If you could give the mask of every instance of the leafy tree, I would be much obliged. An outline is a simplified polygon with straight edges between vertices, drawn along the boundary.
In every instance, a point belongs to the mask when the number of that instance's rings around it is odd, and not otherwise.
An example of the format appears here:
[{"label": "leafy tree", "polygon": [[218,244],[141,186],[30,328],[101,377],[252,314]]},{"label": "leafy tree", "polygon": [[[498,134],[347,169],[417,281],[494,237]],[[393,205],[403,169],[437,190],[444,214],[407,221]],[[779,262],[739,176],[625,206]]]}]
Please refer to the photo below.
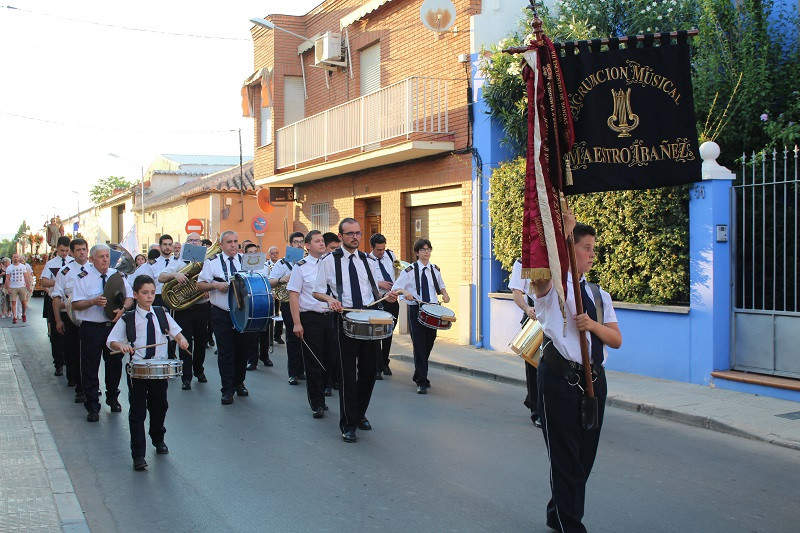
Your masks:
[{"label": "leafy tree", "polygon": [[94,203],[98,203],[112,196],[114,190],[119,189],[127,189],[133,186],[133,182],[128,181],[126,178],[122,177],[110,176],[110,177],[100,179],[90,190],[90,198]]},{"label": "leafy tree", "polygon": [[25,220],[23,220],[15,235],[13,239],[9,240],[5,238],[0,245],[0,253],[2,256],[9,257],[16,252],[16,245],[19,239],[23,234],[27,232],[28,226]]}]

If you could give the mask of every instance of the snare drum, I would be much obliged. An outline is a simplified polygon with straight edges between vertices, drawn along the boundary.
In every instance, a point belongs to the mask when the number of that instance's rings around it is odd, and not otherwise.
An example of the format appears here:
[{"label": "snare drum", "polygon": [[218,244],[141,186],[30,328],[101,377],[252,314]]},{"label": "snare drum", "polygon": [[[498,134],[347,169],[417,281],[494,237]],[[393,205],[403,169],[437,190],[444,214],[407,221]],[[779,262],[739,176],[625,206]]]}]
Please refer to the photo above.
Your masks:
[{"label": "snare drum", "polygon": [[393,316],[389,312],[378,310],[360,310],[345,313],[343,317],[343,328],[345,335],[354,339],[367,340],[378,340],[390,337],[394,328],[394,323]]},{"label": "snare drum", "polygon": [[423,325],[430,328],[440,330],[446,330],[451,328],[452,324],[456,319],[455,314],[452,310],[440,305],[427,303],[429,304],[421,304],[418,315],[418,321]]},{"label": "snare drum", "polygon": [[266,330],[270,319],[274,316],[274,301],[267,278],[259,272],[236,272],[231,279],[231,286],[228,293],[231,321],[236,332],[257,332]]},{"label": "snare drum", "polygon": [[178,377],[182,376],[183,363],[179,360],[151,359],[133,361],[127,365],[127,373],[131,378],[142,379],[166,379]]}]

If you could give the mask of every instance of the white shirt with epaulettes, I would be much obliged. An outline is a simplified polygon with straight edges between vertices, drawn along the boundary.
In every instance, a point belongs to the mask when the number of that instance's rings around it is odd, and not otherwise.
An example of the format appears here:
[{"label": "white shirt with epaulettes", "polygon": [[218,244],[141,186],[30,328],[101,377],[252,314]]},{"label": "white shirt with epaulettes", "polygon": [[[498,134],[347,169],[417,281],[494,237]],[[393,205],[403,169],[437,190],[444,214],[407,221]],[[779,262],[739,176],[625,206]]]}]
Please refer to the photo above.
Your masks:
[{"label": "white shirt with epaulettes", "polygon": [[436,304],[438,301],[438,296],[436,293],[436,286],[433,281],[433,275],[436,275],[436,280],[440,289],[446,288],[439,267],[432,263],[425,265],[419,260],[405,269],[400,273],[391,290],[403,289],[411,293],[415,299],[414,301],[408,301],[408,305],[418,305],[419,302],[423,303],[421,296],[417,293],[416,278],[414,270],[414,265],[418,265],[420,280],[420,292],[422,289],[422,277],[426,276],[428,279],[429,297],[431,301],[426,303],[432,303]]},{"label": "white shirt with epaulettes", "polygon": [[[146,311],[140,307],[136,306],[134,315],[136,336],[132,346],[146,346],[148,320]],[[166,343],[169,339],[163,333],[155,312],[151,309],[153,322],[155,329],[155,344],[162,344],[155,347],[155,354],[153,359],[168,359],[168,352]],[[127,336],[127,323],[121,318],[114,326],[108,336],[106,344],[112,350],[111,343],[129,344]],[[181,332],[181,328],[165,308],[169,334],[173,338]],[[132,362],[145,359],[147,348],[137,348],[131,356]]]},{"label": "white shirt with epaulettes", "polygon": [[299,294],[299,308],[300,312],[307,312],[311,311],[320,313],[331,312],[327,304],[314,298],[312,294],[314,286],[316,282],[319,259],[310,255],[296,263],[292,272],[287,286],[287,290]]},{"label": "white shirt with epaulettes", "polygon": [[[229,257],[233,257],[233,263],[237,272],[242,271],[241,262],[241,258],[238,253],[228,257],[225,253],[221,253],[204,261],[203,268],[198,277],[198,281],[209,283],[217,282],[221,281],[228,284],[233,273],[231,273]],[[209,291],[211,304],[225,311],[229,311],[228,292],[224,293],[218,290]],[[222,261],[225,261],[225,268],[222,267]]]},{"label": "white shirt with epaulettes", "polygon": [[[73,301],[76,302],[91,299],[103,294],[102,274],[95,268],[80,273],[76,276],[73,294]],[[83,322],[103,323],[110,322],[101,306],[93,305],[87,309],[79,310],[75,310],[75,317]],[[125,291],[125,298],[132,298],[133,294],[132,290],[127,280],[123,276],[123,284]],[[115,268],[109,268],[105,274],[107,282],[110,277],[117,272]]]}]

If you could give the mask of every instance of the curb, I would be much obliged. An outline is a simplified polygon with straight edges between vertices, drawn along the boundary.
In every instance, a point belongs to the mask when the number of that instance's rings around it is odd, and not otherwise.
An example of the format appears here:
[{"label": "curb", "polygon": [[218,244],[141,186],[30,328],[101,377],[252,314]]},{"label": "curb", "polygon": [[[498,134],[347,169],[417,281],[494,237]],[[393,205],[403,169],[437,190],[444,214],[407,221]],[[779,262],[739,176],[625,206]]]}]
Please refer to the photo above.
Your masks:
[{"label": "curb", "polygon": [[[791,449],[800,451],[800,442],[792,441],[777,437],[773,434],[764,435],[752,429],[734,426],[717,419],[671,409],[660,408],[656,405],[643,403],[620,396],[608,395],[606,405],[612,407],[638,413],[665,420],[763,442]],[[468,376],[508,384],[525,387],[526,383],[524,379],[514,378],[485,371],[477,370],[449,363],[443,363],[431,359],[428,364],[433,367]],[[402,354],[391,354],[393,359],[414,363],[413,356]]]},{"label": "curb", "polygon": [[88,533],[90,530],[57,446],[47,424],[39,403],[23,365],[19,357],[11,357],[12,364],[36,441],[38,450],[45,468],[55,504],[62,532],[68,533]]}]

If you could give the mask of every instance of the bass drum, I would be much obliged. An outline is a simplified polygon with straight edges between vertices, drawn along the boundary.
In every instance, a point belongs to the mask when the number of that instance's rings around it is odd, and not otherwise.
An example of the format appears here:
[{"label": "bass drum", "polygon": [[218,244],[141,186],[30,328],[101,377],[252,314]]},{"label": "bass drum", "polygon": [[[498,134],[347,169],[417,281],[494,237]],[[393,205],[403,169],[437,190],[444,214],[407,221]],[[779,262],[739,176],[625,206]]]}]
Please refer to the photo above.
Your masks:
[{"label": "bass drum", "polygon": [[266,330],[275,310],[274,301],[267,278],[260,273],[252,272],[238,272],[233,275],[228,295],[231,319],[235,330],[239,332],[258,332]]}]

